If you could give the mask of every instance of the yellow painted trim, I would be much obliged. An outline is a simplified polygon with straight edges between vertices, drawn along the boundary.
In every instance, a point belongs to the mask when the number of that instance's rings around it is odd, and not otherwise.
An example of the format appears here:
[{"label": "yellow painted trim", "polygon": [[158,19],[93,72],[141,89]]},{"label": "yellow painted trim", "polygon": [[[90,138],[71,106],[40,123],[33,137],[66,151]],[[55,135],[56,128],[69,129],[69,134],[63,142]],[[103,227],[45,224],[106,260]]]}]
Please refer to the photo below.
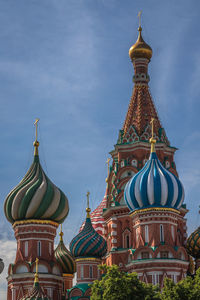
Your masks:
[{"label": "yellow painted trim", "polygon": [[18,225],[31,224],[31,223],[40,224],[48,224],[52,225],[56,227],[60,226],[59,225],[58,223],[50,220],[40,220],[30,219],[28,220],[16,221],[13,225],[12,224],[13,228]]},{"label": "yellow painted trim", "polygon": [[166,211],[173,212],[179,214],[180,214],[180,211],[177,210],[172,208],[168,208],[156,207],[151,207],[153,208],[149,208],[137,210],[131,213],[130,216],[134,216],[133,215],[145,212],[154,211]]},{"label": "yellow painted trim", "polygon": [[70,277],[74,278],[74,275],[72,274],[63,273],[63,277]]},{"label": "yellow painted trim", "polygon": [[74,261],[76,262],[83,261],[96,261],[101,262],[101,259],[89,257],[90,258],[84,257],[86,258],[78,258]]}]

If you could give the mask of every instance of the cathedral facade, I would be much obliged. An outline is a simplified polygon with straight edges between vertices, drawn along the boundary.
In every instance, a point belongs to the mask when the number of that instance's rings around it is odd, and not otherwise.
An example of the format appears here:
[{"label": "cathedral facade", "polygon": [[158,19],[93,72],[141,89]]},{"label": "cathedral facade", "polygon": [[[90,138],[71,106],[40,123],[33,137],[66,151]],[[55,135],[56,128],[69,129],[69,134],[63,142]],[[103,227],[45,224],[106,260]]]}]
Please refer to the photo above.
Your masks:
[{"label": "cathedral facade", "polygon": [[[117,142],[110,154],[112,159],[112,163],[108,160],[108,175],[106,181],[106,190],[104,198],[97,208],[91,214],[88,199],[87,214],[85,222],[80,231],[71,241],[69,250],[64,246],[62,229],[60,233],[60,241],[58,247],[54,250],[54,241],[58,226],[64,222],[69,210],[67,198],[61,190],[55,186],[45,174],[39,161],[37,133],[34,145],[35,149],[33,163],[22,181],[10,192],[5,201],[5,214],[8,220],[12,225],[17,243],[16,260],[8,267],[8,300],[30,299],[26,297],[31,291],[36,272],[39,279],[36,283],[36,287],[40,285],[40,292],[44,294],[45,299],[90,299],[90,284],[101,276],[97,267],[101,262],[108,265],[117,264],[121,270],[128,272],[137,272],[139,278],[146,283],[158,284],[162,287],[164,278],[168,277],[177,282],[186,276],[189,260],[185,246],[187,237],[185,216],[187,212],[184,202],[184,189],[179,179],[174,160],[175,147],[171,146],[165,131],[160,122],[148,85],[150,78],[148,71],[148,65],[152,56],[152,48],[142,39],[142,30],[140,26],[137,42],[129,49],[129,55],[134,68],[133,80],[134,84],[133,92],[123,126],[119,133]],[[73,277],[77,270],[77,284],[73,287]]]}]

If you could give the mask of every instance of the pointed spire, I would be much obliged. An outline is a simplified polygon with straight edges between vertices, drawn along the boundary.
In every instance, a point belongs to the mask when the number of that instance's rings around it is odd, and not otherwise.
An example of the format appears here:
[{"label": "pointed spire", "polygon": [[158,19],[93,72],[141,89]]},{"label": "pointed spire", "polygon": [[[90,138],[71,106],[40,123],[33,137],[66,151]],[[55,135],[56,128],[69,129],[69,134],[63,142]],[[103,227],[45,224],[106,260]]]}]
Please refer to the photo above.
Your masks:
[{"label": "pointed spire", "polygon": [[156,139],[154,137],[154,123],[155,119],[153,118],[152,117],[150,124],[151,122],[152,128],[152,135],[150,139],[149,140],[149,141],[151,145],[151,153],[155,152],[155,147]]},{"label": "pointed spire", "polygon": [[38,272],[38,264],[39,260],[37,257],[35,262],[36,264],[36,270],[35,274],[34,285],[37,283],[39,283]]},{"label": "pointed spire", "polygon": [[35,123],[34,121],[35,129],[35,140],[33,144],[35,148],[34,152],[34,156],[38,156],[38,151],[39,143],[37,139],[38,137],[38,125],[39,119],[36,119]]},{"label": "pointed spire", "polygon": [[90,192],[88,191],[86,195],[87,197],[87,206],[86,210],[87,214],[87,218],[90,218],[90,214],[91,210],[89,206],[89,200]]}]

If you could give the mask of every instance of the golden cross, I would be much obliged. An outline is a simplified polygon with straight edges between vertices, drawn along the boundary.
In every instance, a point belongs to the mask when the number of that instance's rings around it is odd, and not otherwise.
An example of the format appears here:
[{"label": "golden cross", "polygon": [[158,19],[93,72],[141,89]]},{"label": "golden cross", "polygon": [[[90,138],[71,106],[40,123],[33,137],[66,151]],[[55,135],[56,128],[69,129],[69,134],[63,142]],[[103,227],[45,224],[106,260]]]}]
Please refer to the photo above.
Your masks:
[{"label": "golden cross", "polygon": [[106,163],[108,166],[108,176],[109,174],[109,165],[111,158],[108,158],[106,162]]},{"label": "golden cross", "polygon": [[152,117],[150,123],[152,126],[152,139],[154,136],[154,124],[155,118]]},{"label": "golden cross", "polygon": [[39,119],[36,119],[36,121],[34,123],[36,131],[35,130],[36,134],[36,140],[37,142],[38,132],[38,125]]},{"label": "golden cross", "polygon": [[141,27],[141,17],[142,11],[139,11],[138,15],[139,21],[139,27]]},{"label": "golden cross", "polygon": [[89,208],[89,200],[90,192],[88,191],[86,195],[87,197],[87,208]]}]

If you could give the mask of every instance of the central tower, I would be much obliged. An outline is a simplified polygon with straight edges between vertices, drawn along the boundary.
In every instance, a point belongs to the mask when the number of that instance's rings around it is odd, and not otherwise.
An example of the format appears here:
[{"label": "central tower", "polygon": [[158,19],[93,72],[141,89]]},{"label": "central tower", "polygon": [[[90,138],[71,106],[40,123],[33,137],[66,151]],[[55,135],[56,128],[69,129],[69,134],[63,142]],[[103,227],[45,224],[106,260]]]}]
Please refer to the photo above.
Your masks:
[{"label": "central tower", "polygon": [[[133,78],[134,86],[128,109],[122,129],[119,132],[117,143],[114,148],[110,153],[112,157],[112,164],[108,167],[108,172],[106,192],[103,200],[91,215],[91,219],[96,230],[106,238],[108,246],[108,252],[105,261],[108,265],[117,264],[124,270],[129,272],[136,271],[140,274],[140,278],[148,282],[158,283],[162,284],[164,276],[173,276],[174,280],[180,280],[187,270],[188,260],[187,254],[183,247],[186,240],[186,221],[184,217],[187,211],[185,206],[181,206],[174,212],[162,213],[155,208],[150,212],[141,209],[141,216],[135,213],[131,217],[130,210],[124,201],[124,189],[128,181],[140,171],[145,165],[149,159],[150,151],[151,147],[149,141],[152,134],[151,123],[152,117],[154,121],[154,132],[153,137],[156,141],[156,154],[162,166],[172,175],[178,176],[174,159],[174,155],[176,148],[171,146],[164,129],[161,124],[149,88],[150,77],[148,73],[148,66],[152,56],[152,49],[144,40],[142,36],[142,29],[139,25],[138,32],[138,38],[136,42],[129,50],[129,56],[134,68],[134,74]],[[154,263],[159,260],[159,255],[166,256],[165,263],[169,257],[169,254],[173,261],[171,270],[164,268],[155,281],[150,271],[146,269],[146,262],[150,257],[155,258]],[[160,226],[165,232],[165,242],[160,236],[160,231],[152,232],[153,228],[140,226],[140,222],[148,224],[152,222],[156,223],[161,221]],[[155,254],[155,250],[163,243],[169,243],[174,249],[173,255],[169,250],[164,249]],[[152,253],[146,251],[136,250],[140,247],[144,247],[151,248]],[[179,259],[185,261],[178,266],[174,259]],[[173,227],[166,227],[168,221]],[[141,267],[135,268],[137,263]],[[145,229],[146,231],[146,240],[145,237]],[[139,256],[136,254],[140,252]],[[174,271],[178,268],[177,272]]]}]

